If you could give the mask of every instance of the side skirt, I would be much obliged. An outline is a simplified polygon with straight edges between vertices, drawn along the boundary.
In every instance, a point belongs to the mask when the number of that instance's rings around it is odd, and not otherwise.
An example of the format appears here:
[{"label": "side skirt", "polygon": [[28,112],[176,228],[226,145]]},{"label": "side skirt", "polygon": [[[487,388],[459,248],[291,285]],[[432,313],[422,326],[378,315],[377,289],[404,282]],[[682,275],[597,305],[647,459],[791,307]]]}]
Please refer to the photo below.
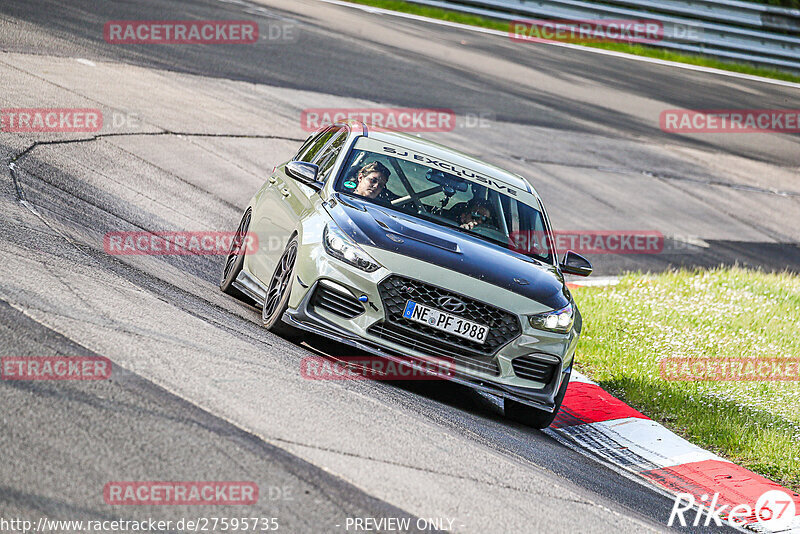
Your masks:
[{"label": "side skirt", "polygon": [[249,273],[243,268],[237,276],[232,285],[254,301],[255,305],[259,308],[261,308],[266,297],[267,291],[268,288]]}]

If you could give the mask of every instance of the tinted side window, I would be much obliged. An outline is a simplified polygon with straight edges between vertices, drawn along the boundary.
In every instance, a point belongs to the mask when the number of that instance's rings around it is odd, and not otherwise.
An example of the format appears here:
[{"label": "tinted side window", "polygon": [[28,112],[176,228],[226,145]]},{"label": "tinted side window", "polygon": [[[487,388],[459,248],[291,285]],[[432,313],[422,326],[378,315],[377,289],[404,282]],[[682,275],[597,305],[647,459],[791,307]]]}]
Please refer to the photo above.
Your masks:
[{"label": "tinted side window", "polygon": [[319,173],[320,179],[324,181],[332,168],[347,138],[347,132],[344,130],[340,130],[332,141],[324,150],[320,152],[317,158],[312,162],[319,165],[320,169]]},{"label": "tinted side window", "polygon": [[325,130],[316,137],[309,140],[306,144],[298,155],[297,160],[300,161],[311,163],[318,154],[321,149],[325,146],[337,130],[335,127],[330,127]]},{"label": "tinted side window", "polygon": [[293,160],[299,160],[300,158],[316,140],[324,132],[318,131],[311,134],[304,142],[293,158]]}]

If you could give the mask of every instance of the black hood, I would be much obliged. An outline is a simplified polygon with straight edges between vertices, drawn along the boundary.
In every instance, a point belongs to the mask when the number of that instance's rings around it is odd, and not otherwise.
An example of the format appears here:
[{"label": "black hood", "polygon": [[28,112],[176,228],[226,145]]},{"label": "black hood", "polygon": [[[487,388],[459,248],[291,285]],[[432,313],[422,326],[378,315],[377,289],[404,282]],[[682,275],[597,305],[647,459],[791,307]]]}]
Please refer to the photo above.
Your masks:
[{"label": "black hood", "polygon": [[560,274],[553,265],[540,265],[536,260],[473,236],[386,208],[337,193],[326,205],[331,216],[338,226],[357,243],[390,251],[446,268],[494,285],[526,297],[554,309],[561,309],[569,303],[569,293]]}]

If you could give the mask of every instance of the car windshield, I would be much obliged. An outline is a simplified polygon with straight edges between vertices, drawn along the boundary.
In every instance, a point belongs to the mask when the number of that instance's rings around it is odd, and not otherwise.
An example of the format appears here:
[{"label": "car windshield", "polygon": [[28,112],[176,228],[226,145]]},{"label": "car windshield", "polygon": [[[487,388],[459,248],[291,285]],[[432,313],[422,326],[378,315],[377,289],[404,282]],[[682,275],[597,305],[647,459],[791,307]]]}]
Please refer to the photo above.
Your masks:
[{"label": "car windshield", "polygon": [[335,190],[390,209],[463,232],[545,262],[552,265],[552,257],[542,211],[514,197],[523,196],[536,203],[535,197],[524,191],[509,186],[473,171],[431,158],[389,144],[363,138],[351,152],[335,186]]}]

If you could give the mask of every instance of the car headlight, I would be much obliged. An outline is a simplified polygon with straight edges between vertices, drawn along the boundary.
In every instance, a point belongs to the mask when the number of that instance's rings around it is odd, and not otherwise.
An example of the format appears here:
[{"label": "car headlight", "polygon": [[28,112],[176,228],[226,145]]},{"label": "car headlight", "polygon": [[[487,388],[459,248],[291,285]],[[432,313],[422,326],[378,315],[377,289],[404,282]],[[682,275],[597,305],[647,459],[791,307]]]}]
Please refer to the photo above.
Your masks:
[{"label": "car headlight", "polygon": [[328,223],[323,232],[323,241],[326,252],[336,258],[367,272],[373,272],[380,268],[379,264],[354,242],[344,234],[344,232],[332,223]]},{"label": "car headlight", "polygon": [[529,322],[531,326],[537,329],[561,333],[565,333],[569,332],[573,325],[575,317],[573,304],[569,304],[562,309],[540,314],[529,316]]}]

